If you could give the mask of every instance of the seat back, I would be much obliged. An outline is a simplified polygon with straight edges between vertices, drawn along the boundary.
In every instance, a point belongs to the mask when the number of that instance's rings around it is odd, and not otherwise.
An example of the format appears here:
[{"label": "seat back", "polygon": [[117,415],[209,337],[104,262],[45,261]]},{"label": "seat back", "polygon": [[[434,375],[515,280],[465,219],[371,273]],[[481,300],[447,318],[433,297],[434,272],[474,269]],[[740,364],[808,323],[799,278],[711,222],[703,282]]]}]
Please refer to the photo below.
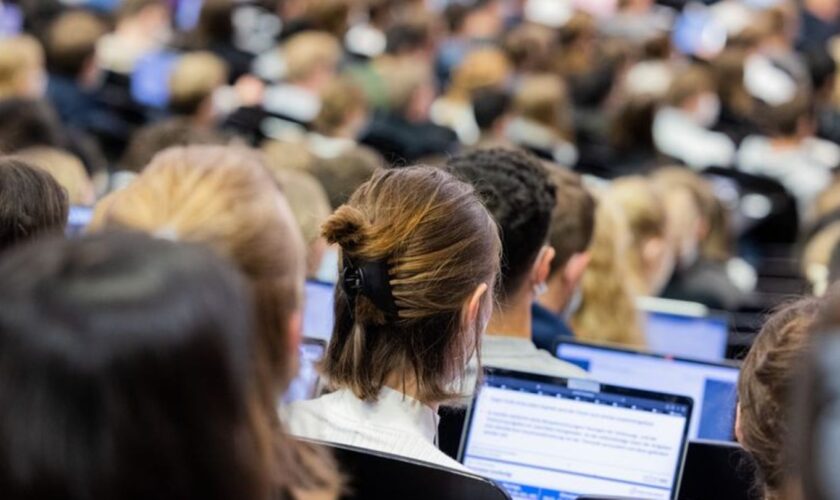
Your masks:
[{"label": "seat back", "polygon": [[681,482],[678,500],[703,500],[713,498],[724,498],[728,500],[751,500],[756,498],[755,479],[755,466],[751,456],[737,444],[726,442],[704,441],[690,441]]},{"label": "seat back", "polygon": [[363,499],[368,500],[424,500],[428,499],[445,500],[509,500],[510,496],[496,484],[489,480],[473,474],[457,471],[440,466],[374,451],[336,444],[316,442],[331,451],[348,483],[346,492],[341,498],[345,500]]}]

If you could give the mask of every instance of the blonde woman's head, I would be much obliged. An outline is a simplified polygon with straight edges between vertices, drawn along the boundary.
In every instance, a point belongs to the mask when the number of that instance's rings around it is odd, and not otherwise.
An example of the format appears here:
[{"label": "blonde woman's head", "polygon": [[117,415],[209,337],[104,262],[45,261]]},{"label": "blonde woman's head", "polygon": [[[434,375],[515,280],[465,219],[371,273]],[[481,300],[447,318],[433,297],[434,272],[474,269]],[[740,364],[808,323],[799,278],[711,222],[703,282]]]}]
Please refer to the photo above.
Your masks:
[{"label": "blonde woman's head", "polygon": [[40,43],[34,37],[26,35],[0,39],[0,99],[16,97],[25,98],[40,98],[44,93],[46,81],[46,74],[44,69],[45,59],[44,51]]},{"label": "blonde woman's head", "polygon": [[589,248],[591,259],[581,281],[582,302],[572,319],[572,325],[577,337],[586,341],[634,346],[643,346],[645,342],[640,326],[640,320],[636,311],[635,300],[628,283],[628,270],[625,263],[631,240],[626,220],[619,207],[605,194],[601,192],[595,214],[595,228],[592,242]]},{"label": "blonde woman's head", "polygon": [[15,156],[50,173],[67,192],[69,204],[75,206],[92,206],[97,199],[93,182],[80,159],[73,155],[63,150],[46,147],[35,147],[16,152]]},{"label": "blonde woman's head", "polygon": [[665,202],[660,192],[650,180],[642,177],[627,177],[615,181],[610,187],[606,195],[621,211],[626,219],[630,235],[630,242],[627,255],[629,276],[633,293],[638,296],[655,296],[659,294],[670,278],[675,266],[675,254]]}]

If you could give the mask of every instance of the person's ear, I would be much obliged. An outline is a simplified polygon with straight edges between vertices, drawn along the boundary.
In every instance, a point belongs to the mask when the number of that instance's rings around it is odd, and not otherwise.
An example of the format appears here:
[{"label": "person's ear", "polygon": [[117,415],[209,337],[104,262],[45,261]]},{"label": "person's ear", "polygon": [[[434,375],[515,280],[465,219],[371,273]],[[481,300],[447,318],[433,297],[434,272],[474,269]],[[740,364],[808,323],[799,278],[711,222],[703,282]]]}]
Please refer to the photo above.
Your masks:
[{"label": "person's ear", "polygon": [[658,237],[652,237],[645,241],[642,246],[642,258],[646,264],[655,263],[661,259],[664,253],[667,243],[664,238]]},{"label": "person's ear", "polygon": [[534,286],[545,284],[549,277],[552,263],[556,255],[555,249],[549,246],[543,246],[533,266],[531,276],[531,285]]},{"label": "person's ear", "polygon": [[463,310],[463,315],[465,320],[465,324],[471,324],[475,323],[481,310],[481,306],[485,296],[488,292],[489,288],[486,283],[479,284],[464,305]]},{"label": "person's ear", "polygon": [[586,251],[585,252],[577,253],[572,256],[567,263],[563,271],[564,281],[572,287],[577,285],[582,278],[591,260],[591,256],[590,252]]}]

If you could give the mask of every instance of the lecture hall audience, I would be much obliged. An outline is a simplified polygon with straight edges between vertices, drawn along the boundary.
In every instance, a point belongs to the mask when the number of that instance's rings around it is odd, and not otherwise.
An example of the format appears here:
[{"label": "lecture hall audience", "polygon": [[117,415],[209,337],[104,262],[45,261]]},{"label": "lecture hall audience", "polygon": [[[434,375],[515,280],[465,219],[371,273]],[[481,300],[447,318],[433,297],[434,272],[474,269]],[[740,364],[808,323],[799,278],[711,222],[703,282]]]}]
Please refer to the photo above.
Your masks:
[{"label": "lecture hall audience", "polygon": [[[728,319],[727,361],[740,365],[736,441],[755,461],[754,497],[791,500],[840,498],[832,468],[840,447],[836,441],[837,317],[840,270],[840,0],[0,0],[0,427],[0,497],[15,500],[145,498],[352,498],[352,478],[327,451],[329,445],[352,445],[465,472],[467,468],[442,452],[447,410],[469,403],[487,366],[560,377],[586,377],[581,369],[554,356],[558,340],[647,351],[651,316],[636,302],[642,297]],[[335,314],[315,398],[288,404],[281,401],[298,370],[308,305]],[[306,302],[306,279],[334,285],[334,303]]]}]

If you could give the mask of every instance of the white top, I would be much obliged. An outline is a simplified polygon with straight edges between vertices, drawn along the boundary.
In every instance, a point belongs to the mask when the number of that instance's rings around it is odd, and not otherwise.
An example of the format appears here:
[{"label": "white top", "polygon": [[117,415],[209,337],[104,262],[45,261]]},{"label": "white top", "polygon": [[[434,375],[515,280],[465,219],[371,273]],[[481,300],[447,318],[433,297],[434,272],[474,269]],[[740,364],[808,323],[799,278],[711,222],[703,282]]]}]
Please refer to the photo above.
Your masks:
[{"label": "white top", "polygon": [[775,179],[785,186],[798,201],[801,216],[805,215],[813,199],[831,183],[832,169],[840,165],[840,147],[831,142],[815,138],[804,139],[798,146],[791,148],[776,148],[768,138],[760,136],[751,136],[744,139],[738,153],[738,166],[743,171],[754,174],[764,175]]},{"label": "white top", "polygon": [[286,417],[290,433],[295,436],[357,447],[387,453],[434,464],[468,473],[466,468],[439,450],[435,444],[439,419],[435,410],[393,389],[383,387],[377,401],[373,403],[362,401],[346,388],[313,400],[296,402],[288,407]]},{"label": "white top", "polygon": [[547,351],[540,349],[529,339],[517,337],[487,334],[482,340],[481,353],[483,366],[493,367],[548,376],[566,378],[588,378],[587,373],[578,366],[561,360],[555,357]]},{"label": "white top", "polygon": [[657,149],[661,152],[682,161],[689,166],[697,169],[701,169],[714,166],[725,167],[731,166],[735,156],[735,147],[731,140],[724,134],[706,129],[697,124],[684,112],[675,108],[663,108],[656,113],[653,126],[653,138]]}]

